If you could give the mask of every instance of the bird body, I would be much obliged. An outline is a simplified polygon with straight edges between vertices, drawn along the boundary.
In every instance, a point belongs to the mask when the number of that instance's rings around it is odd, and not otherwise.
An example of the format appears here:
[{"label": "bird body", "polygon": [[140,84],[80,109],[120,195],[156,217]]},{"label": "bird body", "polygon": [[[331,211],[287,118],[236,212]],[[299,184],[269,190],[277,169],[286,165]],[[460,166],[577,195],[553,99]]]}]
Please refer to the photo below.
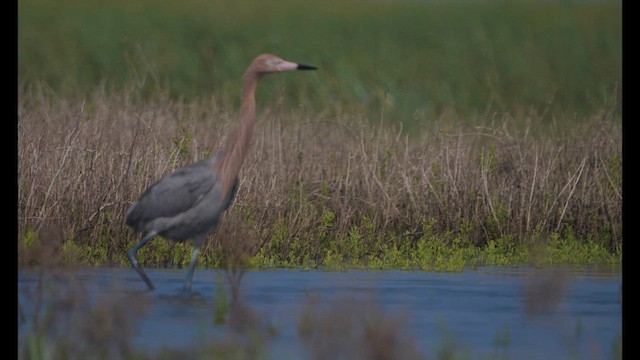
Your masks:
[{"label": "bird body", "polygon": [[182,241],[193,239],[194,247],[184,286],[184,291],[190,291],[193,274],[198,254],[207,234],[215,230],[222,214],[231,205],[239,184],[238,175],[248,150],[255,120],[255,92],[258,82],[265,74],[297,70],[315,70],[315,67],[285,61],[271,54],[263,54],[252,60],[243,77],[243,87],[238,124],[228,140],[225,150],[211,157],[181,168],[150,186],[128,210],[124,222],[135,230],[144,233],[143,237],[128,253],[129,261],[152,291],[154,286],[136,259],[137,251],[158,235],[173,241]]},{"label": "bird body", "polygon": [[224,195],[222,189],[222,182],[214,170],[223,156],[221,152],[213,157],[207,158],[177,170],[148,188],[142,195],[139,201],[133,204],[128,210],[125,221],[127,225],[144,233],[155,231],[157,235],[176,241],[183,241],[203,233],[210,233],[218,223],[221,213],[228,209],[237,190],[238,178],[236,177],[232,191]]}]

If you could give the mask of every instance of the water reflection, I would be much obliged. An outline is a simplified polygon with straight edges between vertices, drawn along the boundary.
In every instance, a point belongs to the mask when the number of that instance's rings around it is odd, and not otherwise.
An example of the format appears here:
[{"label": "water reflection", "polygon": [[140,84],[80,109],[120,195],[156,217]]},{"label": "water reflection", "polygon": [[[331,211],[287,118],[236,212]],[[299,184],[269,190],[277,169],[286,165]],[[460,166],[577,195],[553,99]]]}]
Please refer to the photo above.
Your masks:
[{"label": "water reflection", "polygon": [[150,293],[131,269],[95,268],[55,274],[21,270],[18,277],[19,299],[19,341],[22,350],[33,338],[82,355],[92,347],[111,357],[127,358],[143,352],[149,356],[196,356],[213,353],[230,356],[306,359],[326,358],[328,353],[341,354],[347,358],[450,358],[454,356],[544,359],[549,358],[611,358],[621,333],[620,272],[552,269],[545,270],[488,268],[460,273],[386,272],[265,271],[249,272],[196,271],[191,295],[183,295],[181,285],[184,275],[182,270],[148,269],[158,288]]}]

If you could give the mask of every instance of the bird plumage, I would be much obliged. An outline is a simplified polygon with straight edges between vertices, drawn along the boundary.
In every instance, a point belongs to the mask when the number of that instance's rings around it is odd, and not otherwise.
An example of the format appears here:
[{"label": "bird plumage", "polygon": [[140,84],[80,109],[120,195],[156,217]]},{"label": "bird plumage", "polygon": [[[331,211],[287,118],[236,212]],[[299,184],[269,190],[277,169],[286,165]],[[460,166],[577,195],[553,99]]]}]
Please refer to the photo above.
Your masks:
[{"label": "bird plumage", "polygon": [[238,181],[237,176],[231,191],[223,199],[220,179],[217,173],[213,171],[222,157],[222,152],[215,156],[204,159],[192,164],[178,169],[173,173],[150,186],[142,195],[139,200],[130,207],[125,218],[125,223],[138,231],[145,232],[154,231],[159,235],[171,240],[182,241],[189,239],[198,234],[211,231],[218,222],[221,213],[228,209],[237,191]]},{"label": "bird plumage", "polygon": [[265,74],[297,70],[312,70],[316,67],[288,62],[270,54],[262,54],[254,59],[243,76],[243,89],[238,124],[229,139],[224,152],[181,168],[150,186],[128,210],[124,222],[135,230],[143,233],[143,237],[128,253],[129,261],[150,289],[154,289],[153,284],[138,263],[136,257],[137,251],[158,235],[174,241],[194,240],[194,247],[184,287],[185,291],[189,291],[198,254],[207,234],[213,231],[218,223],[223,212],[227,210],[231,204],[238,188],[238,175],[248,149],[255,119],[255,90],[260,79]]}]

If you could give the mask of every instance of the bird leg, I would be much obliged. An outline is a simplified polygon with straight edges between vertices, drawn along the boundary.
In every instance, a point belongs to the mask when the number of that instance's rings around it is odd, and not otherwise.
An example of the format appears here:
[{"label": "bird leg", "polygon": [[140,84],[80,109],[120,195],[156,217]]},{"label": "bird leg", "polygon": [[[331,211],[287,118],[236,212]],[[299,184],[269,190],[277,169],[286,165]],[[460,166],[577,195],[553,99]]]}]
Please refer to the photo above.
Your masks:
[{"label": "bird leg", "polygon": [[199,255],[201,246],[204,242],[205,238],[203,235],[198,237],[194,238],[194,250],[193,250],[189,267],[184,285],[184,292],[190,292],[191,290],[192,279],[196,264],[198,255]]},{"label": "bird leg", "polygon": [[138,264],[136,257],[137,252],[141,248],[150,240],[156,236],[156,233],[152,231],[146,234],[139,243],[134,246],[128,253],[128,257],[130,262],[133,267],[139,274],[145,282],[150,290],[154,290],[154,286],[142,268]]}]

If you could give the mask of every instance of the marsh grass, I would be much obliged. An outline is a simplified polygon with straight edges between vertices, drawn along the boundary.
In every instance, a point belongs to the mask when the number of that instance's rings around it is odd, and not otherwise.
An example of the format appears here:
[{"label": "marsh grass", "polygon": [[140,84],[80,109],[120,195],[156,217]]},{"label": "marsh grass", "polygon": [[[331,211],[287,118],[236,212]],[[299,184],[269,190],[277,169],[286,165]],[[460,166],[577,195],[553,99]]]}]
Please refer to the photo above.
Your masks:
[{"label": "marsh grass", "polygon": [[32,308],[28,318],[23,315],[18,324],[19,343],[18,344],[18,359],[135,359],[138,352],[133,346],[131,340],[148,305],[148,298],[143,294],[124,294],[114,290],[114,294],[93,299],[88,298],[86,286],[75,276],[73,271],[61,270],[55,267],[48,267],[40,269],[37,287],[21,291],[20,299]]},{"label": "marsh grass", "polygon": [[[380,115],[374,127],[364,114],[326,118],[304,107],[287,110],[278,102],[260,112],[251,149],[241,172],[241,182],[236,201],[221,223],[218,236],[204,248],[205,265],[224,268],[234,263],[252,267],[341,265],[435,269],[457,269],[470,264],[512,264],[521,262],[558,263],[618,263],[621,255],[622,200],[621,123],[614,105],[573,124],[565,124],[534,110],[516,115],[495,113],[464,121],[448,115],[422,125],[421,133],[410,136]],[[59,254],[59,261],[89,264],[126,264],[125,253],[138,239],[123,223],[125,211],[149,185],[180,167],[219,151],[237,116],[227,99],[211,98],[193,102],[162,97],[152,101],[136,101],[135,90],[108,94],[99,90],[82,100],[58,99],[42,87],[20,91],[18,106],[18,257],[20,266],[56,260],[48,255],[38,260],[37,253]],[[139,252],[139,259],[147,266],[182,266],[188,264],[191,245],[155,240]]]},{"label": "marsh grass", "polygon": [[323,304],[319,301],[318,297],[311,296],[307,301],[304,308],[298,318],[298,333],[302,341],[309,350],[311,359],[325,359],[329,358],[348,359],[425,359],[416,346],[416,339],[412,336],[407,323],[408,315],[400,313],[389,313],[382,310],[377,302],[372,299],[366,298],[351,297],[335,298]]},{"label": "marsh grass", "polygon": [[[151,293],[127,291],[114,282],[99,285],[97,294],[93,277],[88,278],[79,271],[70,271],[55,266],[38,269],[36,276],[30,276],[36,284],[23,283],[20,287],[19,306],[25,308],[18,318],[18,359],[169,359],[178,358],[201,359],[269,359],[279,355],[270,351],[270,347],[281,334],[280,328],[269,321],[269,314],[263,314],[250,306],[242,296],[242,272],[225,272],[226,277],[221,277],[211,302],[198,295],[194,297],[179,295],[174,304],[178,307],[207,303],[212,306],[210,324],[224,328],[224,333],[213,336],[203,335],[187,348],[160,347],[151,349],[135,343],[140,324],[145,316],[159,316],[146,313],[156,300]],[[307,294],[304,304],[296,315],[297,340],[310,359],[340,358],[359,359],[427,359],[418,348],[416,334],[410,327],[412,313],[382,306],[372,294],[357,292],[331,294],[311,292]],[[565,299],[573,281],[571,273],[558,268],[533,271],[522,279],[521,290],[522,311],[528,321],[547,321],[546,315],[553,313]],[[436,317],[437,339],[432,350],[435,359],[512,359],[510,329],[508,325],[495,329],[495,351],[484,353],[472,348],[456,332],[451,330],[447,319]],[[594,342],[590,350],[595,358],[610,353],[613,359],[621,359],[621,335],[613,339],[612,349],[598,349]],[[579,317],[575,321],[575,343],[585,341],[586,330]],[[566,345],[567,357],[581,356],[581,349],[570,341]],[[221,319],[217,318],[220,303],[227,307]]]},{"label": "marsh grass", "polygon": [[239,78],[254,55],[269,51],[289,59],[319,66],[322,71],[297,77],[295,81],[278,77],[260,87],[258,99],[264,105],[282,98],[291,107],[303,103],[332,118],[365,112],[368,119],[385,107],[389,119],[415,131],[421,122],[449,112],[465,117],[489,112],[509,113],[549,107],[560,118],[589,117],[609,105],[611,93],[622,90],[622,1],[573,1],[551,2],[521,1],[441,2],[337,0],[307,3],[303,6],[293,0],[262,1],[135,1],[114,0],[109,2],[72,0],[61,3],[44,0],[18,2],[18,78],[20,83],[30,85],[44,82],[61,97],[83,98],[99,85],[117,92],[135,82],[143,98],[168,91],[172,98],[196,100],[204,94],[240,94]]},{"label": "marsh grass", "polygon": [[[278,335],[278,328],[268,322],[265,317],[250,306],[239,296],[242,278],[239,272],[226,272],[227,278],[219,285],[228,285],[228,292],[222,291],[215,295],[215,307],[222,301],[229,306],[223,319],[211,318],[212,323],[225,329],[224,333],[214,337],[204,336],[191,347],[180,349],[160,346],[154,350],[133,343],[148,307],[155,301],[149,293],[124,291],[116,284],[109,284],[109,289],[102,288],[98,296],[87,289],[86,282],[78,278],[76,272],[47,267],[38,273],[36,286],[25,286],[21,289],[20,300],[27,309],[26,314],[19,322],[18,359],[171,359],[175,358],[204,359],[272,359],[269,347]],[[312,295],[297,315],[302,349],[313,359],[322,359],[328,354],[357,359],[422,359],[408,330],[406,315],[388,313],[372,299],[343,297],[333,299],[328,306],[320,306]],[[176,306],[193,305],[188,296],[176,301]],[[217,315],[217,308],[212,312]]]},{"label": "marsh grass", "polygon": [[[235,205],[225,217],[215,241],[208,243],[203,255],[207,266],[386,267],[450,270],[480,264],[619,262],[621,250],[622,155],[621,150],[621,5],[618,1],[545,3],[525,2],[442,3],[334,1],[297,6],[288,0],[266,3],[251,1],[124,2],[68,1],[61,3],[38,0],[18,3],[18,163],[19,265],[43,263],[126,264],[124,253],[137,239],[122,222],[126,209],[149,185],[183,165],[216,153],[236,121],[240,76],[251,57],[264,51],[319,66],[321,71],[301,76],[269,78],[258,90],[260,118]],[[145,266],[183,266],[189,261],[190,245],[156,240],[138,253]]]},{"label": "marsh grass", "polygon": [[[215,319],[210,319],[217,325],[230,327],[230,334],[217,338],[207,338],[200,344],[189,349],[177,349],[162,347],[153,351],[133,343],[141,322],[153,300],[148,293],[124,291],[116,284],[108,284],[111,288],[96,296],[87,289],[86,283],[77,277],[78,272],[48,266],[40,269],[36,287],[24,286],[21,290],[20,305],[28,307],[27,315],[23,314],[18,323],[18,359],[172,359],[177,357],[195,359],[257,359],[266,358],[266,345],[273,335],[252,310],[232,295],[240,285],[240,277],[234,281],[229,277],[229,287],[233,289],[228,300],[226,291],[216,297],[216,307],[221,300],[231,304],[226,318],[219,322]],[[193,305],[185,298],[186,304]]]}]

